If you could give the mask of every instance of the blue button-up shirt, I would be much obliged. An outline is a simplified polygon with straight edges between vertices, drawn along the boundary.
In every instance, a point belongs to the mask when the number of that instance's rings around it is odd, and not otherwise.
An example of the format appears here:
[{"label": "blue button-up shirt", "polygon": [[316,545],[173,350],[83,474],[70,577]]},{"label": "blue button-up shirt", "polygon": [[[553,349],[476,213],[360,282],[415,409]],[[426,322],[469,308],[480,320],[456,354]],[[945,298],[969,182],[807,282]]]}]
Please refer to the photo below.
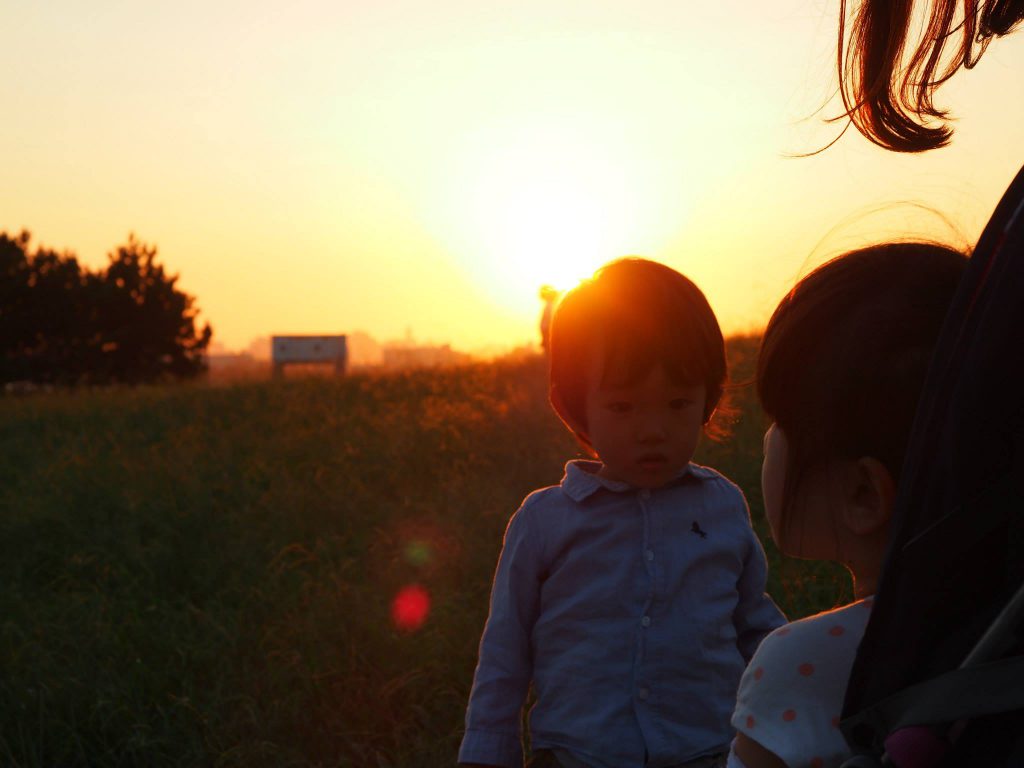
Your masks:
[{"label": "blue button-up shirt", "polygon": [[533,749],[566,750],[588,764],[610,768],[659,768],[728,748],[733,732],[729,722],[741,673],[763,636],[786,620],[765,592],[766,560],[740,489],[715,471],[691,463],[676,480],[661,489],[641,490],[597,476],[598,462],[570,461],[561,484],[531,493],[509,523],[492,588],[490,612],[483,635],[458,761],[513,767],[522,765],[521,709],[532,681],[536,700],[529,717]]}]

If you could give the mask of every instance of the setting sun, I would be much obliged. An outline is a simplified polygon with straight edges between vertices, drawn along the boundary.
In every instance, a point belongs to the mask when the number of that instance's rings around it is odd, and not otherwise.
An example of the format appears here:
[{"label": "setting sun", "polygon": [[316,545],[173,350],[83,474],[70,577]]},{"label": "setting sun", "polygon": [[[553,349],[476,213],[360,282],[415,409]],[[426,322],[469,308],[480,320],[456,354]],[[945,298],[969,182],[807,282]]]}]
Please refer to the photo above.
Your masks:
[{"label": "setting sun", "polygon": [[[835,139],[833,90],[833,9],[803,2],[706,4],[593,2],[488,4],[458,2],[302,3],[287,7],[259,0],[248,4],[179,4],[59,3],[12,4],[4,22],[13,33],[0,57],[13,76],[0,82],[3,103],[19,105],[0,123],[0,145],[9,149],[0,199],[0,232],[30,231],[36,244],[72,253],[90,270],[104,267],[107,254],[131,232],[155,247],[213,329],[213,344],[225,351],[261,350],[272,333],[366,334],[379,343],[447,344],[459,352],[485,355],[537,343],[541,285],[567,289],[611,259],[634,254],[671,264],[699,283],[727,331],[757,330],[806,265],[840,248],[885,236],[862,212],[910,201],[932,207],[973,241],[1011,177],[1005,148],[1021,146],[1024,100],[1007,98],[1024,63],[1024,47],[1010,43],[941,93],[960,124],[952,147],[921,157],[894,158],[852,132],[826,153],[795,159]],[[900,219],[899,236],[932,235]]]},{"label": "setting sun", "polygon": [[452,181],[446,208],[442,213],[445,240],[453,256],[495,300],[515,309],[535,310],[537,288],[546,283],[564,291],[590,275],[602,264],[613,258],[633,253],[648,253],[663,246],[683,220],[681,191],[651,182],[656,178],[654,159],[643,156],[643,146],[630,141],[616,121],[598,116],[523,116],[479,131],[479,141],[465,148],[456,177]]}]

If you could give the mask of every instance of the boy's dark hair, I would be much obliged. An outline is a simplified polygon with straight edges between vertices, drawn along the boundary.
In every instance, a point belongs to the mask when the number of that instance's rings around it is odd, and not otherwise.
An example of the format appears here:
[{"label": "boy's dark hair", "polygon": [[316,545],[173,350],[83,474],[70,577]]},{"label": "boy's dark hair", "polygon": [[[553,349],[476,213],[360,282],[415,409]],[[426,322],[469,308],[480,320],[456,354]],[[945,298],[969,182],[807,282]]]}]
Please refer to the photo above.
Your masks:
[{"label": "boy's dark hair", "polygon": [[[636,257],[627,257],[605,264],[594,276],[567,293],[556,308],[550,330],[550,385],[552,394],[578,423],[585,424],[585,401],[589,373],[597,354],[603,354],[603,382],[615,385],[632,383],[644,377],[659,363],[672,380],[685,385],[704,384],[707,393],[703,420],[707,423],[719,402],[726,380],[726,362],[723,335],[706,298],[693,282],[666,265]],[[576,433],[579,440],[589,448],[587,437]]]},{"label": "boy's dark hair", "polygon": [[872,246],[841,255],[810,272],[779,304],[765,329],[757,365],[757,391],[764,410],[785,435],[788,448],[783,506],[784,521],[803,476],[838,459],[854,460],[870,456],[882,462],[894,480],[898,481],[913,419],[934,346],[968,260],[963,253],[941,245],[922,242],[898,242]]}]

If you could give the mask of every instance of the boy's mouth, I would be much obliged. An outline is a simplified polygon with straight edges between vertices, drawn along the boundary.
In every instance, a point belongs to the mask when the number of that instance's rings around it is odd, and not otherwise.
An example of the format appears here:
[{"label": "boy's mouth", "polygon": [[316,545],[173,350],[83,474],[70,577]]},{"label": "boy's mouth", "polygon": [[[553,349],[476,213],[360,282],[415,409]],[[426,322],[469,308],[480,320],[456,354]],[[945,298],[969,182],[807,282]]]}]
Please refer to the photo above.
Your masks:
[{"label": "boy's mouth", "polygon": [[665,466],[669,460],[664,454],[658,454],[653,453],[641,455],[636,461],[640,467],[651,470],[655,469],[659,469]]}]

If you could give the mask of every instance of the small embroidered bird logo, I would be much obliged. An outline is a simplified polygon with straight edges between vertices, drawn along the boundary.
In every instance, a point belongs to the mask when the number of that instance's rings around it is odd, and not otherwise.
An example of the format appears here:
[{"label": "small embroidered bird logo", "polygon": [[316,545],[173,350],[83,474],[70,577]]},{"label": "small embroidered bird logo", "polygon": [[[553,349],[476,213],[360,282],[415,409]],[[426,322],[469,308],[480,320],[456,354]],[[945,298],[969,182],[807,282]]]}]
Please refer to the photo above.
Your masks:
[{"label": "small embroidered bird logo", "polygon": [[698,522],[694,521],[691,528],[691,532],[698,534],[702,539],[707,539],[707,533],[700,528]]}]

